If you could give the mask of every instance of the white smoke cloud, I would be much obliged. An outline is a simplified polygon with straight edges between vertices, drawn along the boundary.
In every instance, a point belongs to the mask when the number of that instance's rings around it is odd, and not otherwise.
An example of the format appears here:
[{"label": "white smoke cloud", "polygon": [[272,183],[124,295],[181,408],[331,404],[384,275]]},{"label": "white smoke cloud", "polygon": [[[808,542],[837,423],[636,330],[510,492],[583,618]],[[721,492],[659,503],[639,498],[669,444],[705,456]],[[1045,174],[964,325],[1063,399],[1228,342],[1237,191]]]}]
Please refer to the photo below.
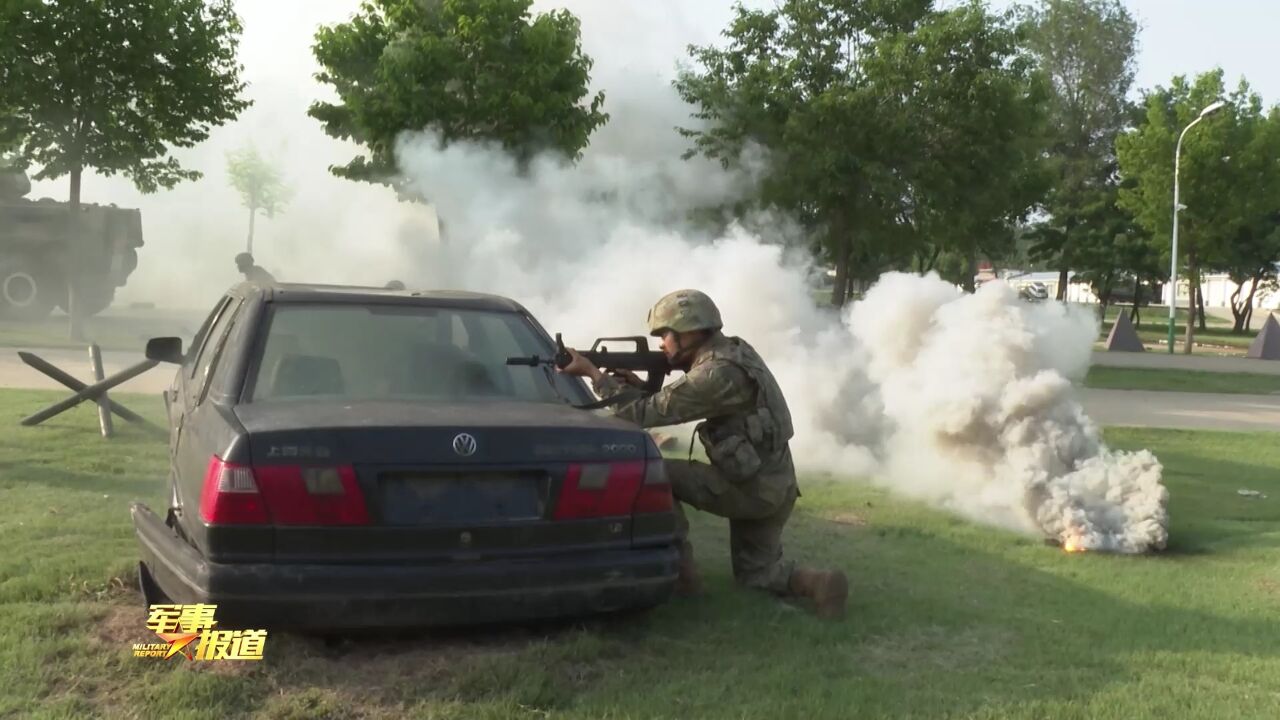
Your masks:
[{"label": "white smoke cloud", "polygon": [[548,325],[579,345],[599,336],[638,332],[650,303],[672,289],[697,286],[720,304],[729,332],[745,337],[763,353],[788,396],[796,426],[793,451],[800,467],[871,477],[900,492],[1003,527],[1046,535],[1074,548],[1128,552],[1162,548],[1167,540],[1166,494],[1158,461],[1149,453],[1116,453],[1107,448],[1073,396],[1071,381],[1084,378],[1097,328],[1092,313],[1055,305],[1027,306],[1006,286],[992,284],[969,296],[934,277],[891,274],[841,316],[814,304],[806,279],[810,260],[777,242],[795,232],[782,218],[766,218],[750,232],[739,227],[715,238],[702,235],[679,221],[689,209],[736,197],[768,158],[753,158],[747,175],[728,176],[710,162],[676,160],[688,143],[670,129],[692,122],[670,83],[686,45],[715,42],[731,8],[699,3],[609,4],[579,0],[562,4],[582,18],[584,49],[598,61],[593,76],[613,117],[598,133],[576,169],[544,161],[522,178],[500,153],[477,145],[440,149],[429,135],[407,135],[399,149],[403,167],[447,219],[454,242],[442,249],[423,279],[431,285],[493,291],[520,299]]},{"label": "white smoke cloud", "polygon": [[[206,178],[157,195],[141,196],[121,178],[86,178],[86,200],[142,208],[147,242],[137,272],[119,297],[204,309],[237,277],[230,258],[242,248],[247,219],[225,177],[225,153],[252,141],[279,165],[296,192],[286,212],[258,226],[257,256],[281,279],[377,285],[395,277],[415,286],[490,291],[518,299],[573,344],[586,344],[597,336],[638,332],[653,300],[676,287],[701,287],[720,303],[730,332],[745,337],[763,353],[787,394],[796,423],[795,456],[802,467],[875,478],[898,491],[999,526],[1048,535],[1087,548],[1129,552],[1164,546],[1166,524],[1159,463],[1147,453],[1117,454],[1107,450],[1071,395],[1069,380],[1083,376],[1095,330],[1091,320],[1055,306],[1028,308],[996,286],[967,297],[935,278],[888,275],[865,299],[841,314],[814,305],[805,278],[810,260],[776,242],[796,234],[785,218],[767,218],[717,237],[704,236],[680,222],[688,209],[736,196],[751,177],[724,173],[712,162],[677,160],[688,144],[672,130],[692,122],[670,83],[687,44],[713,43],[731,15],[730,3],[536,1],[538,11],[565,6],[582,19],[584,50],[595,59],[593,85],[604,90],[611,121],[597,132],[581,164],[572,170],[543,160],[528,177],[518,178],[507,158],[488,148],[463,145],[440,151],[428,135],[407,135],[401,147],[404,167],[449,222],[450,244],[438,245],[432,209],[397,202],[387,188],[335,179],[326,167],[349,160],[359,149],[327,137],[305,111],[312,101],[330,94],[314,81],[310,42],[318,24],[342,21],[357,9],[355,0],[238,0],[245,27],[242,57],[255,106],[200,147],[178,154],[187,165],[205,171]],[[65,180],[38,184],[36,195],[65,196]]]},{"label": "white smoke cloud", "polygon": [[1127,454],[1109,451],[1074,398],[1071,380],[1083,378],[1098,329],[1092,311],[1023,304],[1009,286],[992,283],[970,296],[935,277],[889,274],[841,316],[815,304],[805,278],[810,270],[806,258],[737,227],[722,236],[705,236],[676,220],[692,207],[733,197],[740,187],[715,168],[664,158],[618,157],[593,148],[576,168],[544,160],[522,175],[499,150],[469,144],[441,149],[433,136],[408,135],[399,148],[401,166],[447,220],[451,238],[421,280],[430,286],[494,292],[518,299],[554,330],[565,330],[569,342],[584,345],[596,337],[640,332],[646,311],[660,295],[683,286],[703,289],[720,304],[728,333],[745,337],[765,356],[787,395],[796,425],[793,452],[801,468],[872,477],[904,494],[946,507],[972,518],[1025,532],[1041,532],[1080,548],[1133,553],[1164,546],[1167,539],[1160,465],[1149,453]]},{"label": "white smoke cloud", "polygon": [[877,389],[888,431],[879,476],[894,488],[978,519],[1021,530],[1042,531],[1072,547],[1132,553],[1165,546],[1167,539],[1166,491],[1161,484],[1161,466],[1149,452],[1117,453],[1104,447],[1097,428],[1075,399],[1071,380],[1083,378],[1098,329],[1093,311],[1056,305],[1030,306],[1020,302],[1010,286],[991,282],[970,296],[937,279],[890,273],[847,312],[846,327],[868,353],[867,378]]}]

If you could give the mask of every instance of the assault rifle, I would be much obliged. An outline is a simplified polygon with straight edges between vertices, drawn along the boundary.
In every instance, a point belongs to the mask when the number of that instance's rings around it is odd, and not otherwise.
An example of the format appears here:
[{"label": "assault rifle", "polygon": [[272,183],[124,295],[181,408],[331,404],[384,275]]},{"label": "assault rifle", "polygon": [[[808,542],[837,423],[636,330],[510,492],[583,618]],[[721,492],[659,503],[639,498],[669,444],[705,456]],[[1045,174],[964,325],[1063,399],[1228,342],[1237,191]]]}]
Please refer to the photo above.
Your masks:
[{"label": "assault rifle", "polygon": [[[647,393],[657,392],[662,386],[666,377],[673,370],[664,352],[648,350],[648,340],[643,336],[598,338],[589,351],[578,351],[583,356],[603,371],[641,371],[647,373],[641,388]],[[538,355],[507,358],[506,365],[553,365],[558,368],[565,368],[571,361],[571,357],[564,345],[561,334],[555,336],[557,348],[555,356],[551,358],[544,358]],[[614,351],[601,345],[610,342],[634,343],[634,351]]]}]

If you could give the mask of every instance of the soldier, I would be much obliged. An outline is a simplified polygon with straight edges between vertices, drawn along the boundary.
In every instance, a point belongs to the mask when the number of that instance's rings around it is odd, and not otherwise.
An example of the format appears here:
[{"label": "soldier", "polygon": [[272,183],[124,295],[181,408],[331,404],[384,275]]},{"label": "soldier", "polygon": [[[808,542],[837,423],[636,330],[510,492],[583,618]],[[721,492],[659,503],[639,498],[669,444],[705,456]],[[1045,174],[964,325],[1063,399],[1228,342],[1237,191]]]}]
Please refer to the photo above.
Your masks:
[{"label": "soldier", "polygon": [[606,375],[576,351],[570,350],[572,361],[561,372],[590,378],[600,397],[620,399],[613,414],[646,428],[703,420],[696,429],[711,464],[674,460],[665,462],[677,505],[681,551],[678,590],[686,595],[699,592],[701,584],[687,536],[688,525],[681,502],[730,520],[732,568],[738,583],[778,595],[809,599],[820,618],[842,618],[849,588],[844,572],[797,567],[782,558],[781,534],[799,494],[788,441],[794,435],[790,415],[780,387],[757,352],[742,339],[723,335],[721,315],[709,296],[695,290],[680,290],[662,297],[648,314],[649,334],[661,338],[661,347],[673,366],[684,371],[684,375],[655,394],[631,398],[624,384]]},{"label": "soldier", "polygon": [[268,271],[256,265],[253,256],[249,253],[240,253],[235,257],[235,261],[238,271],[244,274],[246,281],[264,284],[273,284],[277,281]]}]

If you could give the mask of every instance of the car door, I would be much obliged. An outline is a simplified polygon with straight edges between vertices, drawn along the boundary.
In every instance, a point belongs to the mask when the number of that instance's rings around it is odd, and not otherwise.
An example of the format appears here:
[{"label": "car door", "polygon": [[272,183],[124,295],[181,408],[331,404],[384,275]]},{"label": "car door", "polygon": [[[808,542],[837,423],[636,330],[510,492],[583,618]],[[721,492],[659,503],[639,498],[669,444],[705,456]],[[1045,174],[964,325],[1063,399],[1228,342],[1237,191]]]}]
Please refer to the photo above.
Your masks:
[{"label": "car door", "polygon": [[169,386],[164,392],[164,396],[169,433],[169,451],[170,461],[169,482],[171,495],[169,509],[171,514],[179,513],[181,504],[178,489],[178,450],[185,420],[185,402],[187,381],[202,342],[207,336],[211,327],[221,314],[229,299],[223,296],[214,306],[186,347],[183,361],[176,370]]},{"label": "car door", "polygon": [[206,329],[194,342],[179,376],[171,426],[177,424],[172,453],[175,478],[174,503],[179,515],[184,507],[197,507],[205,470],[209,457],[199,437],[199,429],[194,423],[206,387],[212,372],[211,364],[217,348],[225,337],[240,303],[240,298],[228,296],[223,299],[216,308]]}]

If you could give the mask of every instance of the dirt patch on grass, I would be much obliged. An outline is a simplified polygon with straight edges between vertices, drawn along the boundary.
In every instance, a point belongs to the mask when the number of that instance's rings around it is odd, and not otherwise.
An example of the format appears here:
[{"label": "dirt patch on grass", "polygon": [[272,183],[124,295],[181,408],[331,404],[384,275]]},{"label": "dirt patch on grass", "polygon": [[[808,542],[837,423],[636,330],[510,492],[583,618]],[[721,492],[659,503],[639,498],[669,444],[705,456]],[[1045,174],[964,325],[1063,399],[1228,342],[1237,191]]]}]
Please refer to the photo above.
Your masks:
[{"label": "dirt patch on grass", "polygon": [[554,623],[533,625],[423,632],[381,633],[333,638],[280,632],[268,640],[267,659],[258,666],[273,702],[268,717],[403,717],[408,708],[426,707],[451,717],[451,706],[464,708],[472,704],[493,708],[533,708],[547,711],[563,706],[584,688],[597,681],[606,672],[622,640],[604,639],[579,623]]},{"label": "dirt patch on grass", "polygon": [[846,511],[831,513],[826,515],[826,519],[836,524],[857,527],[866,527],[869,523],[865,518],[855,513]]},{"label": "dirt patch on grass", "polygon": [[134,593],[136,601],[125,604],[110,604],[97,624],[95,635],[98,642],[110,648],[127,649],[136,643],[160,642],[159,638],[146,627],[147,614],[139,594]]},{"label": "dirt patch on grass", "polygon": [[903,632],[873,639],[858,650],[857,661],[867,672],[877,675],[914,675],[952,671],[994,663],[1012,647],[1014,638],[1011,633],[993,628],[972,628],[957,630],[933,626],[909,629]]},{"label": "dirt patch on grass", "polygon": [[1254,583],[1264,594],[1273,599],[1280,599],[1280,580],[1269,578],[1261,578]]},{"label": "dirt patch on grass", "polygon": [[[146,625],[148,614],[144,607],[141,595],[136,590],[122,595],[123,602],[110,604],[97,624],[95,638],[107,651],[128,652],[134,644],[163,642]],[[166,659],[140,658],[135,662],[186,664],[191,671],[207,672],[225,676],[243,676],[252,672],[261,663],[252,661],[220,662],[197,662],[175,657]]]}]

